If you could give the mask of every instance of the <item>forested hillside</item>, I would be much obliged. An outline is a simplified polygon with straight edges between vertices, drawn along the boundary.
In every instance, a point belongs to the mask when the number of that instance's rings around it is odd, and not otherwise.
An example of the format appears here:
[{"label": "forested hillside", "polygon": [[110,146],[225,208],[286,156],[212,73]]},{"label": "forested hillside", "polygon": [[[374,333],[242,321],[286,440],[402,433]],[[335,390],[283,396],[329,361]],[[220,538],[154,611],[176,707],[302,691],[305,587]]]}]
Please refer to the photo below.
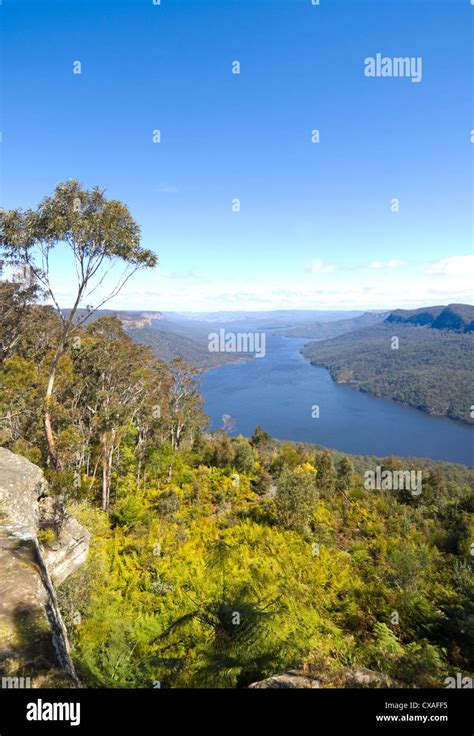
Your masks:
[{"label": "forested hillside", "polygon": [[[258,426],[251,438],[230,438],[223,429],[210,435],[198,383],[199,371],[179,359],[159,361],[150,347],[133,343],[119,318],[96,313],[139,268],[155,268],[157,255],[141,246],[140,231],[125,205],[71,180],[62,184],[34,210],[1,212],[0,244],[4,258],[21,267],[22,279],[0,281],[0,444],[43,468],[55,498],[54,512],[38,538],[45,549],[56,544],[68,509],[91,532],[89,560],[58,589],[59,602],[74,645],[73,658],[81,682],[92,687],[245,687],[258,680],[294,667],[313,673],[322,687],[346,686],[353,681],[347,674],[366,667],[380,684],[409,687],[444,687],[448,677],[474,677],[473,499],[470,469],[410,459],[351,458],[319,448],[275,442]],[[394,326],[385,324],[320,345],[341,380],[370,381],[400,400],[426,402],[426,410],[461,414],[471,388],[466,383],[474,336],[445,333],[397,324],[399,351],[389,349]],[[50,262],[57,247],[74,262],[69,288],[76,289],[69,311],[60,309]],[[110,271],[118,261],[126,274],[95,306],[78,307],[103,284],[102,264]],[[369,491],[366,474],[378,470],[391,477],[421,472],[415,488],[381,485]]]},{"label": "forested hillside", "polygon": [[[236,361],[236,356],[221,352],[215,353],[210,352],[208,348],[208,335],[211,330],[208,324],[204,329],[196,330],[191,329],[183,330],[181,323],[167,320],[161,312],[129,311],[104,309],[98,310],[89,316],[88,310],[78,309],[73,320],[77,323],[82,321],[86,324],[90,324],[104,317],[116,317],[125,331],[134,342],[150,347],[155,357],[162,361],[169,362],[177,358],[181,358],[194,367],[205,370],[227,363]],[[70,310],[62,310],[64,315],[68,315]],[[240,355],[239,360],[245,359]]]},{"label": "forested hillside", "polygon": [[[155,359],[149,348],[133,344],[116,317],[104,317],[81,329],[59,360],[54,395],[50,408],[57,455],[52,464],[44,429],[44,396],[60,320],[50,309],[35,305],[30,292],[2,283],[1,292],[12,306],[1,311],[3,346],[1,369],[1,444],[41,464],[57,495],[92,533],[89,561],[59,589],[62,610],[74,643],[74,659],[82,682],[87,686],[174,687],[240,687],[295,666],[316,674],[322,686],[346,686],[347,673],[363,666],[402,686],[441,686],[451,673],[473,673],[474,619],[471,545],[473,500],[468,469],[410,460],[411,467],[423,467],[423,493],[418,498],[404,491],[367,491],[361,474],[379,460],[332,454],[322,449],[275,442],[258,427],[252,439],[231,439],[222,431],[209,436],[194,373],[179,360],[168,365]],[[42,536],[43,545],[53,544],[62,521],[58,518]],[[402,461],[392,457],[382,461],[385,469],[402,468]]]},{"label": "forested hillside", "polygon": [[[340,336],[331,340],[310,343],[303,348],[303,354],[314,364],[328,368],[334,380],[340,383],[347,383],[358,389],[380,396],[405,403],[431,414],[446,416],[472,424],[471,409],[474,384],[472,374],[472,367],[474,359],[474,336],[471,332],[462,334],[404,323],[386,322],[382,324]],[[392,342],[393,337],[398,338],[398,347],[396,342]]]},{"label": "forested hillside", "polygon": [[134,342],[149,346],[158,359],[168,362],[176,358],[181,358],[194,367],[205,370],[238,360],[244,360],[249,356],[245,356],[218,352],[209,352],[207,336],[205,340],[198,341],[171,331],[149,326],[139,327],[131,327],[125,326],[126,332]]}]

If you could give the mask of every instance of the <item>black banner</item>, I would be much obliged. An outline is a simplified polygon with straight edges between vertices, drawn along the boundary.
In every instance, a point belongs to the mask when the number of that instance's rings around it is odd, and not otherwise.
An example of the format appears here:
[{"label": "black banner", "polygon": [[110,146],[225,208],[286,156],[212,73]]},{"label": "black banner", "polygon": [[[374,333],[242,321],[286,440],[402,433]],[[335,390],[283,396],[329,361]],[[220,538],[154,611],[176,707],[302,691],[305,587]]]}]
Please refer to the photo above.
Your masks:
[{"label": "black banner", "polygon": [[184,728],[206,728],[207,732],[238,729],[244,734],[257,728],[291,727],[292,731],[302,729],[314,734],[349,733],[378,734],[382,733],[455,734],[459,736],[472,736],[474,729],[472,690],[383,690],[359,689],[343,690],[329,689],[191,690],[152,689],[148,690],[101,690],[71,689],[63,690],[14,689],[0,691],[0,736],[15,736],[26,734],[91,734],[100,733],[129,734],[157,733]]}]

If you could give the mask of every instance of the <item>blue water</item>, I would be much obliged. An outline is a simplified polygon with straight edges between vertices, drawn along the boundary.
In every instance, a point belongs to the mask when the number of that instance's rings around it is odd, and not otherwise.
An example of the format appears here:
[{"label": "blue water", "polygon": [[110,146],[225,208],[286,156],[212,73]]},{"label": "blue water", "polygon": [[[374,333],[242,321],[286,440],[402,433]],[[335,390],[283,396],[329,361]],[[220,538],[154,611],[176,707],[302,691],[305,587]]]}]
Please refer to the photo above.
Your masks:
[{"label": "blue water", "polygon": [[[449,419],[430,416],[418,410],[355,390],[348,386],[336,384],[326,369],[313,366],[298,352],[308,340],[276,336],[267,333],[266,357],[228,365],[208,371],[202,378],[201,389],[205,398],[205,411],[210,416],[212,429],[222,426],[222,416],[227,413],[236,421],[235,432],[246,436],[251,435],[258,424],[275,438],[317,444],[355,454],[417,456],[472,465],[474,458],[474,428]],[[319,418],[312,418],[312,405],[319,405]]]}]

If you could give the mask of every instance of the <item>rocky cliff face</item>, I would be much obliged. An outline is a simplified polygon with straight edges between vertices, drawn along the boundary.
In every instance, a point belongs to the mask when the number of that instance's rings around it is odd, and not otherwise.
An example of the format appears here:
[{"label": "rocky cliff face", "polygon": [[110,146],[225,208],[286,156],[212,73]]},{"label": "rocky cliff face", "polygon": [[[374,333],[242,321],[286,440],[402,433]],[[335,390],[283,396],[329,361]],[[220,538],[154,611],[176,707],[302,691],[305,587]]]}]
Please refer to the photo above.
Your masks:
[{"label": "rocky cliff face", "polygon": [[[48,487],[41,470],[24,458],[0,447],[0,678],[30,678],[32,686],[72,686],[79,684],[71,657],[67,633],[58,607],[54,586],[58,585],[86,559],[89,543],[89,534],[72,517],[68,516],[56,501],[48,496]],[[38,540],[38,531],[55,527],[56,531],[55,540],[43,547]]]}]

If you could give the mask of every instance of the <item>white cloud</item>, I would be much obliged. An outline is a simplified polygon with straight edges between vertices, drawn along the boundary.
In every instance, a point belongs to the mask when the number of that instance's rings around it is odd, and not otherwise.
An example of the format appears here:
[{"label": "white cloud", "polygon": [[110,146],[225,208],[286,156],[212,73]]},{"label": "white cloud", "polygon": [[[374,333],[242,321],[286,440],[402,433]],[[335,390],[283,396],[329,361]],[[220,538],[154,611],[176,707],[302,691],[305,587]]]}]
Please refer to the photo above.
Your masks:
[{"label": "white cloud", "polygon": [[429,274],[449,276],[474,276],[474,255],[464,255],[462,256],[454,256],[434,261],[429,264],[425,267],[425,272]]},{"label": "white cloud", "polygon": [[329,263],[321,259],[319,259],[314,261],[305,267],[305,271],[315,274],[322,273],[331,273],[337,271],[337,265]]}]

